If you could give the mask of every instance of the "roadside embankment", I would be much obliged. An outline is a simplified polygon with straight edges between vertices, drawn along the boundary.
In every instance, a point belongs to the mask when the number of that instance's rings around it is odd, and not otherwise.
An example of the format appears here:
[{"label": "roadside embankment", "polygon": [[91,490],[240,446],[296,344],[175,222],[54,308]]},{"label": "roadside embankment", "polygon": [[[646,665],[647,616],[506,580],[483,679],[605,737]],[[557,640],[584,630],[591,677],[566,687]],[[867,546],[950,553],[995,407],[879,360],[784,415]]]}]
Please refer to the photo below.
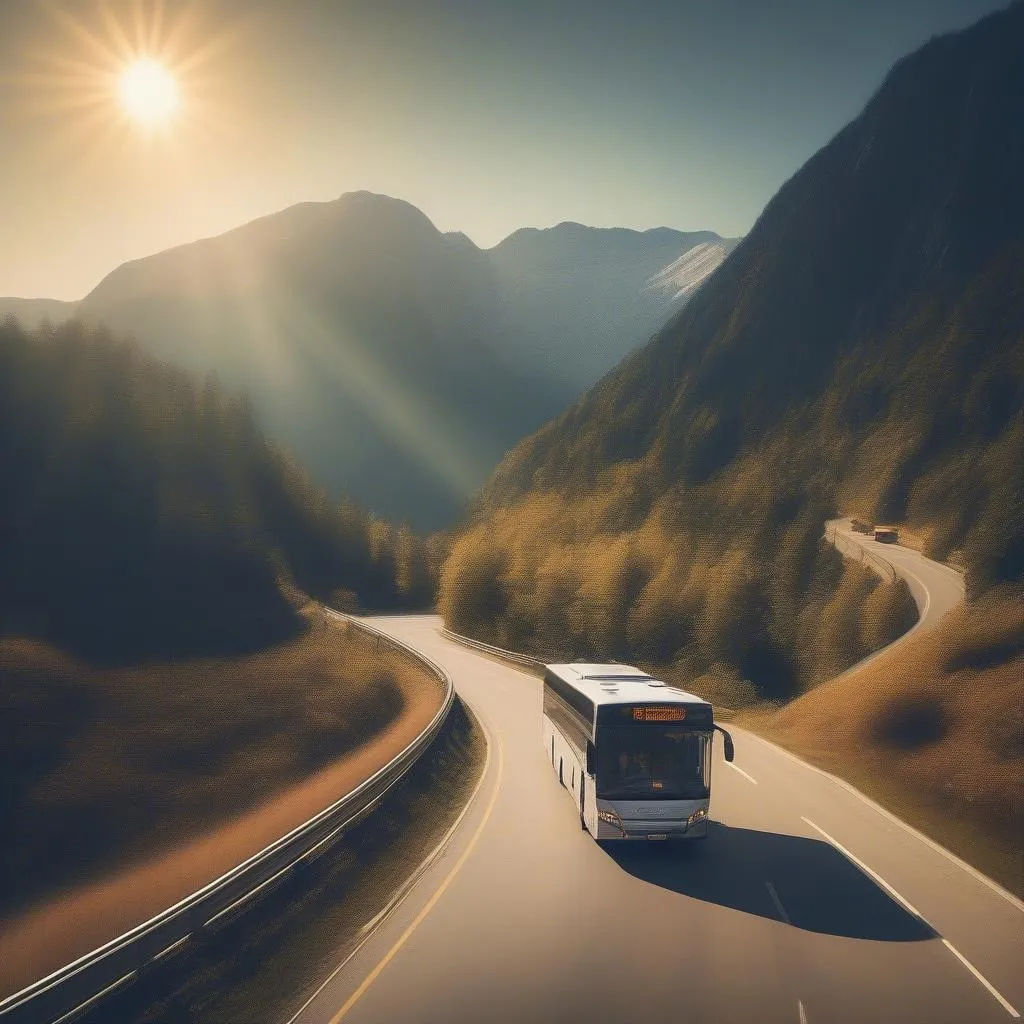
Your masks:
[{"label": "roadside embankment", "polygon": [[442,697],[437,680],[412,658],[307,608],[308,629],[300,639],[242,658],[92,671],[38,645],[6,640],[0,647],[0,664],[12,741],[4,753],[27,771],[14,779],[5,813],[20,826],[4,850],[6,878],[26,878],[24,890],[3,893],[6,916],[0,923],[0,996],[11,992],[97,946],[189,894],[280,837],[353,788],[400,752],[431,721]]},{"label": "roadside embankment", "polygon": [[86,1016],[80,1024],[97,1024],[115,1019],[121,1024],[163,1024],[168,1021],[187,1021],[191,1024],[283,1024],[391,912],[400,913],[402,900],[437,859],[444,857],[449,833],[469,806],[487,760],[487,741],[476,719],[457,698],[436,740],[370,816],[352,827],[328,852],[303,867],[244,914],[237,917],[121,991],[94,1016]]},{"label": "roadside embankment", "polygon": [[1024,609],[1018,592],[997,591],[976,602],[949,610],[937,624],[923,628],[868,662],[816,688],[780,709],[753,708],[740,713],[736,721],[847,781],[1018,895],[1024,897]]}]

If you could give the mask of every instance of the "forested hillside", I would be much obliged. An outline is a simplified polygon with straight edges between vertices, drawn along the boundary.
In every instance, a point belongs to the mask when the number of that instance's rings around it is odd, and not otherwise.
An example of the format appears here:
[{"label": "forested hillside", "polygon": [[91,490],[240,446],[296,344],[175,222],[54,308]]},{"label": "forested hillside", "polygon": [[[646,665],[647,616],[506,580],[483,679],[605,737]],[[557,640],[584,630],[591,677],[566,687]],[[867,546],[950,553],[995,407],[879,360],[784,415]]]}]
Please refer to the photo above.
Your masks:
[{"label": "forested hillside", "polygon": [[0,634],[33,637],[94,660],[123,662],[158,657],[224,653],[262,647],[295,634],[303,625],[279,584],[283,580],[318,598],[379,607],[428,604],[431,594],[424,544],[407,530],[395,531],[352,507],[333,507],[257,428],[248,402],[227,393],[212,380],[203,383],[142,353],[138,347],[73,323],[30,334],[9,319],[0,329]]},{"label": "forested hillside", "polygon": [[780,189],[751,232],[671,323],[560,418],[516,447],[483,492],[474,524],[460,537],[444,570],[440,605],[451,625],[510,644],[672,662],[690,679],[707,673],[752,682],[754,694],[789,697],[854,659],[850,622],[895,621],[906,615],[906,595],[869,590],[819,545],[824,521],[839,511],[910,523],[926,536],[928,552],[941,559],[956,550],[967,564],[970,594],[1024,577],[1024,294],[1020,269],[1024,262],[1024,61],[1024,5],[1017,4],[964,32],[937,39],[897,65],[866,109]]}]

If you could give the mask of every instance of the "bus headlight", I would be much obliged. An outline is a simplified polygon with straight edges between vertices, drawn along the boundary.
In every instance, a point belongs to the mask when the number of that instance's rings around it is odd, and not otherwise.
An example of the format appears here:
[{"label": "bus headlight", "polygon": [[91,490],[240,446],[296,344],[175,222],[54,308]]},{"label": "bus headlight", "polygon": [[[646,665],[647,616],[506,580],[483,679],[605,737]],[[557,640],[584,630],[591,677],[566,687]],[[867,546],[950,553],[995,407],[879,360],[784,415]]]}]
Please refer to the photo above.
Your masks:
[{"label": "bus headlight", "polygon": [[626,831],[621,818],[614,810],[598,810],[598,819],[616,828],[625,839]]},{"label": "bus headlight", "polygon": [[687,822],[688,826],[701,822],[707,818],[708,812],[707,808],[699,808],[688,817]]}]

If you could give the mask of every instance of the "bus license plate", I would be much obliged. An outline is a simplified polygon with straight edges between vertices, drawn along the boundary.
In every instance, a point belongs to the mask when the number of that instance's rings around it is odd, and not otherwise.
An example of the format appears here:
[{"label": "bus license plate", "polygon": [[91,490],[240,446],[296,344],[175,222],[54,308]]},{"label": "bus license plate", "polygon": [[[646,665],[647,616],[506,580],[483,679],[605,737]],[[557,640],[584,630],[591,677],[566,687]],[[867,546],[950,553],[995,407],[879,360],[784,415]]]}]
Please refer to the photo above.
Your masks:
[{"label": "bus license plate", "polygon": [[661,833],[663,834],[648,834],[648,840],[667,840],[667,834]]}]

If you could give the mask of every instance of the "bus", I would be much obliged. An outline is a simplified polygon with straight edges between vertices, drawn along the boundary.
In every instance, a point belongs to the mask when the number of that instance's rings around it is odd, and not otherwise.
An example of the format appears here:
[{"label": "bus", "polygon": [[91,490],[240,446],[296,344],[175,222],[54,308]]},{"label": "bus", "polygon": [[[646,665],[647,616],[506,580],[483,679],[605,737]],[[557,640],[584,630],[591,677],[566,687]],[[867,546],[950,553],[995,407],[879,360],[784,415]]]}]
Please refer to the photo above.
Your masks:
[{"label": "bus", "polygon": [[543,689],[543,748],[560,783],[565,787],[577,808],[581,826],[598,840],[691,840],[707,838],[713,738],[716,730],[723,734],[725,759],[732,762],[735,750],[730,734],[714,723],[712,704],[696,696],[671,687],[636,668],[620,664],[546,664]]}]

